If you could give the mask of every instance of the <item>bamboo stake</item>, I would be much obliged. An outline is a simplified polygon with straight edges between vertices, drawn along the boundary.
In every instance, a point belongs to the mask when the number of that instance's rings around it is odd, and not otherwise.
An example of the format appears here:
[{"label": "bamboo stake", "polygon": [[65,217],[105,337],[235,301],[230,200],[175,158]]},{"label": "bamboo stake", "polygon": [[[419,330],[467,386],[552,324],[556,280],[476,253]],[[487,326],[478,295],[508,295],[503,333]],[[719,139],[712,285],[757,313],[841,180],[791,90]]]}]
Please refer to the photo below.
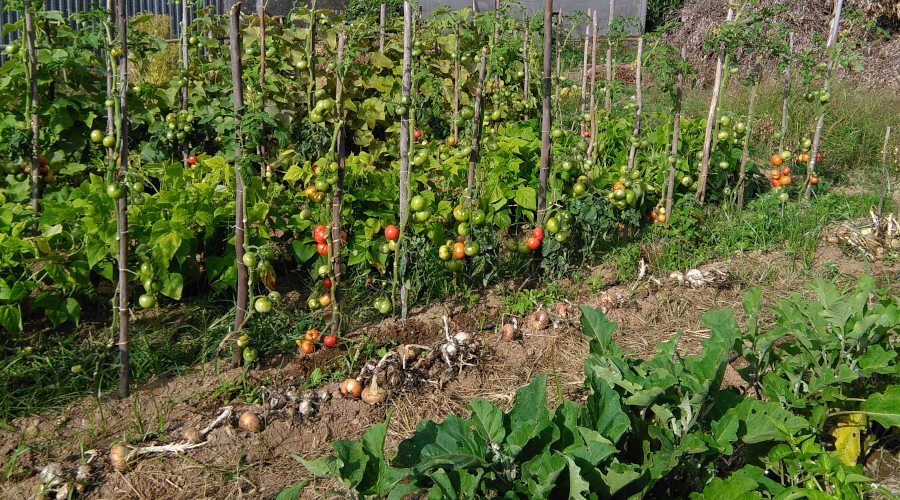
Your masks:
[{"label": "bamboo stake", "polygon": [[557,13],[556,34],[556,83],[555,87],[556,117],[557,122],[561,122],[561,105],[559,91],[559,84],[561,81],[561,67],[562,61],[561,54],[562,46],[561,39],[562,25],[564,20],[563,11],[561,6]]},{"label": "bamboo stake", "polygon": [[523,101],[525,104],[525,110],[524,119],[528,121],[528,108],[530,99],[529,84],[529,38],[530,30],[527,15],[523,15],[524,21],[523,57],[524,74],[523,89]]},{"label": "bamboo stake", "polygon": [[596,71],[598,27],[598,14],[595,9],[592,13],[591,33],[592,41],[591,59],[590,106],[590,136],[588,139],[587,158],[592,157],[596,143],[596,133],[597,129],[596,114]]},{"label": "bamboo stake", "polygon": [[781,126],[781,136],[779,142],[779,151],[783,151],[786,138],[788,123],[788,101],[790,93],[791,75],[791,64],[793,56],[794,42],[794,33],[792,30],[789,34],[788,59],[784,72],[783,85],[782,115]]},{"label": "bamboo stake", "polygon": [[[589,46],[591,38],[590,26],[586,24],[585,28],[583,48],[582,68],[581,89],[581,115],[580,119],[582,132],[586,129],[586,125],[584,117],[587,111],[587,102],[588,66]],[[589,19],[592,19],[590,8],[587,12]]]},{"label": "bamboo stake", "polygon": [[27,69],[29,84],[29,93],[26,105],[26,115],[30,124],[32,134],[31,165],[30,177],[31,183],[31,208],[35,215],[40,211],[40,201],[42,188],[41,184],[42,180],[40,156],[40,128],[38,82],[37,68],[38,62],[33,17],[30,0],[25,0],[24,6],[25,34],[25,40],[27,55]]},{"label": "bamboo stake", "polygon": [[308,108],[311,112],[314,108],[316,103],[315,90],[316,90],[315,67],[315,46],[317,19],[316,12],[316,0],[311,0],[309,16],[309,36],[307,42],[307,49],[306,53],[307,59],[307,67],[309,79],[307,90],[309,103]]},{"label": "bamboo stake", "polygon": [[612,102],[612,92],[611,85],[613,78],[613,53],[612,28],[615,12],[615,0],[609,0],[609,13],[607,37],[606,70],[605,101],[604,105],[607,115],[610,114]]},{"label": "bamboo stake", "polygon": [[[181,0],[181,12],[182,16],[180,44],[182,69],[186,73],[189,68],[188,39],[188,7],[187,0]],[[182,85],[182,109],[187,110],[189,105],[189,92],[188,85]],[[189,152],[186,147],[182,147],[182,160],[184,168],[188,168],[188,162]],[[185,146],[184,141],[181,146]]]},{"label": "bamboo stake", "polygon": [[[709,109],[706,126],[702,153],[701,166],[698,182],[697,198],[702,206],[704,202],[705,198],[710,159],[710,153],[712,142],[713,129],[717,112],[723,74],[723,67],[725,56],[725,49],[723,44],[718,48],[714,84]],[[726,19],[726,23],[731,22],[734,15],[734,10],[729,7]]]},{"label": "bamboo stake", "polygon": [[[262,109],[266,108],[266,91],[265,87],[266,63],[266,37],[267,33],[265,0],[257,0],[258,6],[258,14],[260,29],[260,56],[259,79],[259,97]],[[260,173],[263,179],[270,177],[267,175],[266,152],[266,147],[264,142],[261,140],[257,147],[259,155],[263,160],[260,165]],[[261,128],[261,136],[265,138],[266,132],[266,128],[264,124]]]},{"label": "bamboo stake", "polygon": [[[812,192],[812,186],[809,182],[809,178],[815,174],[815,169],[817,161],[816,157],[818,153],[826,114],[826,110],[823,105],[822,110],[818,118],[809,160],[809,165],[805,189],[805,197],[809,198]],[[828,38],[826,45],[826,50],[830,50],[837,41],[839,29],[843,0],[835,0],[833,17]],[[833,71],[835,63],[835,57],[832,55],[827,65],[824,87],[825,92],[829,91]]]},{"label": "bamboo stake", "polygon": [[479,160],[480,146],[480,138],[482,126],[482,116],[484,83],[486,75],[486,63],[488,51],[487,47],[482,47],[479,71],[479,77],[474,104],[473,131],[467,180],[466,199],[466,204],[467,208],[471,209],[473,201],[473,196],[475,177],[475,168]]},{"label": "bamboo stake", "polygon": [[[666,202],[665,206],[666,210],[666,225],[667,227],[672,215],[676,166],[678,157],[680,136],[681,120],[681,106],[684,78],[680,69],[676,76],[674,106],[673,132],[670,157],[669,162],[669,172],[667,186]],[[686,46],[682,46],[679,62],[683,62],[687,54]]]},{"label": "bamboo stake", "polygon": [[386,6],[383,2],[380,6],[379,27],[379,52],[382,53],[384,52],[385,35],[386,11]]},{"label": "bamboo stake", "polygon": [[[635,100],[636,107],[635,118],[635,123],[633,129],[633,137],[636,138],[639,136],[641,128],[642,110],[642,68],[643,46],[643,35],[638,40],[635,76],[635,87],[636,91]],[[633,141],[629,153],[627,170],[630,172],[634,167],[637,148],[637,142]]]},{"label": "bamboo stake", "polygon": [[458,118],[459,114],[460,79],[459,46],[459,20],[456,20],[454,41],[455,45],[454,49],[455,53],[454,62],[454,73],[453,80],[454,88],[452,117],[452,132],[453,136],[458,142],[459,136]]},{"label": "bamboo stake", "polygon": [[[396,293],[397,280],[401,281],[400,297],[401,301],[401,316],[405,316],[405,286],[400,275],[399,262],[401,256],[405,254],[404,236],[408,214],[408,198],[410,162],[411,137],[412,131],[410,125],[411,105],[401,117],[400,138],[399,204],[399,235],[397,252],[394,257],[394,277],[393,286]],[[408,1],[403,3],[404,18],[403,39],[403,54],[401,90],[404,101],[409,101],[411,97],[412,72],[413,20],[412,8]]]},{"label": "bamboo stake", "polygon": [[552,90],[551,66],[552,14],[553,0],[545,0],[543,46],[543,91],[541,133],[541,151],[539,175],[539,188],[537,198],[536,226],[540,226],[543,222],[545,212],[547,185],[551,160],[550,156],[551,140],[551,107],[550,98]]},{"label": "bamboo stake", "polygon": [[[247,268],[243,263],[244,247],[245,220],[244,207],[244,187],[242,176],[240,160],[237,160],[234,167],[236,208],[235,213],[235,248],[237,271],[237,292],[234,331],[238,332],[242,329],[246,314],[248,302],[249,274]],[[241,128],[244,103],[241,64],[240,2],[235,2],[230,11],[230,29],[229,33],[231,70],[235,128],[237,143],[235,156],[239,159],[242,157],[243,139]],[[242,359],[242,348],[235,342],[232,354],[232,363],[234,367],[240,366]]]},{"label": "bamboo stake", "polygon": [[341,317],[338,302],[338,288],[341,283],[342,276],[340,254],[342,242],[342,226],[341,219],[342,195],[345,172],[345,153],[346,145],[344,121],[344,108],[342,103],[344,48],[347,36],[343,33],[339,33],[337,40],[337,66],[335,72],[336,79],[335,85],[336,116],[338,121],[336,147],[338,168],[337,177],[332,198],[331,238],[332,242],[331,261],[332,274],[334,278],[331,290],[332,302],[332,314],[331,331],[336,337],[340,331]]},{"label": "bamboo stake", "polygon": [[[117,208],[118,274],[119,354],[120,361],[119,374],[119,395],[123,398],[129,395],[129,346],[128,287],[129,274],[128,267],[128,227],[127,194],[118,199]],[[118,132],[118,182],[123,183],[128,167],[128,119],[127,108],[128,70],[127,65],[128,57],[127,34],[126,0],[118,0],[116,15],[118,37],[121,53],[119,57],[119,85],[118,89],[119,107],[117,128]]]},{"label": "bamboo stake", "polygon": [[885,199],[891,191],[891,180],[888,168],[888,156],[891,132],[891,128],[889,125],[886,129],[885,134],[882,151],[882,170],[881,174],[882,178],[878,212],[879,217],[883,215],[883,208]]},{"label": "bamboo stake", "polygon": [[753,127],[753,117],[759,82],[761,77],[761,54],[758,53],[753,75],[753,80],[750,93],[747,114],[747,124],[742,146],[742,150],[739,167],[739,173],[736,187],[737,193],[737,206],[738,210],[743,210],[744,204],[746,169],[746,164],[749,158],[749,145]]}]

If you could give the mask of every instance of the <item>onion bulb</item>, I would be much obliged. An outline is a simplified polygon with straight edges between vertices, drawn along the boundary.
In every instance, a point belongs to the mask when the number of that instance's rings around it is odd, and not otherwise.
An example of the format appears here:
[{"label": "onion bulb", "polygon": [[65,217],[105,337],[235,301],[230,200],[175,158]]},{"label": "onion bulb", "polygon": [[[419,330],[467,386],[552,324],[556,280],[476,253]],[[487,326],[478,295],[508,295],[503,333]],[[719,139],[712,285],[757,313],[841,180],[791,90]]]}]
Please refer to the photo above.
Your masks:
[{"label": "onion bulb", "polygon": [[507,323],[502,326],[500,330],[501,334],[501,339],[505,341],[510,341],[514,340],[517,336],[517,331],[515,327],[511,323]]},{"label": "onion bulb", "polygon": [[568,309],[567,305],[563,302],[559,302],[554,305],[554,313],[561,318],[566,318],[568,314]]},{"label": "onion bulb", "polygon": [[342,384],[345,389],[345,396],[355,398],[359,398],[363,390],[362,386],[359,381],[353,378],[347,378]]},{"label": "onion bulb", "polygon": [[196,444],[202,442],[203,438],[199,432],[194,428],[190,427],[183,430],[182,434],[182,438],[186,441],[192,444]]},{"label": "onion bulb", "polygon": [[109,454],[109,459],[113,469],[119,472],[124,472],[128,470],[128,466],[127,459],[129,450],[123,443],[116,443],[111,448]]},{"label": "onion bulb", "polygon": [[260,432],[262,428],[261,420],[254,412],[248,411],[241,414],[239,418],[239,428],[247,432],[256,433]]},{"label": "onion bulb", "polygon": [[534,312],[531,316],[529,320],[531,328],[535,330],[544,330],[548,328],[550,323],[550,319],[548,314],[545,310],[541,308]]},{"label": "onion bulb", "polygon": [[387,391],[380,388],[374,378],[373,379],[372,384],[361,391],[361,397],[363,401],[370,405],[375,405],[381,403],[387,397]]}]

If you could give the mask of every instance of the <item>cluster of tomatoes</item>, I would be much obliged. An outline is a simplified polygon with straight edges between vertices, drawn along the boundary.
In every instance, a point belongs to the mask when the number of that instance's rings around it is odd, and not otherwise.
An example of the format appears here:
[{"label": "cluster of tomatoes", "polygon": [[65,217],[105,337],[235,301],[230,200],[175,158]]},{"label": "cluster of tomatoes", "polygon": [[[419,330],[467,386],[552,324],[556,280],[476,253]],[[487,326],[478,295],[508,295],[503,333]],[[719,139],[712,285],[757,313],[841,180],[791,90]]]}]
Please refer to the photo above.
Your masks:
[{"label": "cluster of tomatoes", "polygon": [[445,262],[445,267],[454,272],[460,272],[463,268],[463,262],[466,257],[473,257],[480,252],[480,246],[478,242],[470,238],[472,226],[484,224],[486,217],[484,212],[480,209],[471,210],[459,203],[453,210],[453,217],[457,224],[456,231],[458,237],[454,240],[450,239],[438,248],[438,258]]},{"label": "cluster of tomatoes", "polygon": [[315,177],[314,181],[305,187],[303,193],[309,201],[316,203],[320,203],[325,200],[325,196],[338,181],[338,165],[336,161],[332,160],[325,161],[320,160],[310,168]]},{"label": "cluster of tomatoes", "polygon": [[315,352],[317,343],[321,340],[322,345],[327,348],[335,347],[337,345],[338,341],[336,337],[330,334],[322,336],[318,329],[312,328],[307,330],[302,338],[297,338],[295,341],[301,353],[308,355]]},{"label": "cluster of tomatoes", "polygon": [[658,223],[664,224],[667,220],[668,216],[666,208],[662,206],[658,206],[652,210],[649,215],[651,220]]},{"label": "cluster of tomatoes", "polygon": [[531,232],[530,236],[525,239],[525,245],[527,249],[531,252],[535,252],[540,248],[544,238],[544,229],[539,226],[534,228]]},{"label": "cluster of tomatoes", "polygon": [[[771,169],[769,173],[771,186],[775,188],[786,187],[792,183],[791,172],[791,168],[784,164],[784,157],[786,152],[779,154],[773,154],[770,159],[770,161],[775,168]],[[786,156],[790,159],[790,154]]]},{"label": "cluster of tomatoes", "polygon": [[[53,177],[53,173],[51,172],[47,158],[40,156],[39,159],[39,171],[42,183],[46,184],[52,181]],[[20,180],[25,180],[32,170],[32,166],[30,162],[26,162],[23,166],[22,171],[24,175]]]}]

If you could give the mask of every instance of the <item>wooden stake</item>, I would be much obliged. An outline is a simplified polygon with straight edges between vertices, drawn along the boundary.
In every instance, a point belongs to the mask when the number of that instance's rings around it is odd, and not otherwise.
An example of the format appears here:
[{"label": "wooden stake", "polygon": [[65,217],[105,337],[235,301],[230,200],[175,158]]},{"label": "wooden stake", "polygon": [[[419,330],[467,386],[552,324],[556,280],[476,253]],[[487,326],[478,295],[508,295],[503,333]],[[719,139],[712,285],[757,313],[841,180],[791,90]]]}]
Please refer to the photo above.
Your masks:
[{"label": "wooden stake", "polygon": [[[410,162],[409,158],[412,132],[410,125],[410,119],[412,104],[407,109],[406,113],[401,116],[400,137],[399,207],[399,232],[398,247],[394,257],[394,292],[396,292],[397,280],[401,281],[400,297],[401,301],[401,316],[405,316],[406,307],[405,286],[399,265],[399,261],[406,252],[405,243],[405,233],[408,216],[408,198]],[[403,4],[404,19],[402,76],[401,85],[402,97],[407,101],[411,99],[412,75],[413,18],[412,8],[408,1]]]},{"label": "wooden stake", "polygon": [[557,13],[556,34],[556,84],[554,87],[555,91],[556,113],[556,118],[557,122],[561,122],[561,105],[559,91],[559,84],[561,81],[561,66],[562,62],[561,53],[562,47],[561,38],[561,34],[563,27],[564,15],[561,6]]},{"label": "wooden stake", "polygon": [[[666,211],[666,225],[667,227],[672,215],[676,166],[678,157],[680,136],[681,120],[681,106],[684,78],[680,69],[676,76],[675,88],[674,107],[673,132],[670,157],[669,161],[670,165],[667,186],[666,201],[665,205]],[[680,57],[683,62],[687,54],[686,46],[682,46]]]},{"label": "wooden stake", "polygon": [[[824,105],[818,118],[809,160],[809,166],[805,189],[805,195],[808,199],[812,192],[812,186],[809,182],[809,178],[815,174],[816,159],[819,149],[826,112]],[[834,7],[834,12],[826,47],[826,52],[836,43],[839,31],[839,27],[842,9],[843,0],[835,0]],[[824,88],[825,93],[830,90],[831,79],[835,63],[835,59],[833,54],[827,65]]]},{"label": "wooden stake", "polygon": [[523,57],[524,74],[523,89],[523,101],[525,105],[525,110],[524,119],[528,121],[528,108],[530,99],[529,84],[529,38],[530,30],[527,15],[523,15],[524,19]]},{"label": "wooden stake", "polygon": [[540,226],[543,222],[546,206],[547,185],[551,160],[550,156],[551,142],[551,103],[550,98],[552,90],[551,62],[552,18],[553,0],[545,0],[543,46],[543,91],[541,133],[541,152],[539,174],[539,186],[536,205],[537,211],[535,225]]},{"label": "wooden stake", "polygon": [[598,26],[598,14],[595,9],[592,13],[591,33],[592,43],[591,57],[590,98],[590,136],[588,139],[587,158],[592,157],[595,148],[597,127],[596,118],[596,73]]},{"label": "wooden stake", "polygon": [[[129,396],[129,382],[130,378],[129,355],[128,281],[130,277],[128,269],[128,225],[127,194],[118,199],[117,207],[118,273],[119,356],[120,360],[119,375],[119,395],[123,398]],[[118,63],[119,69],[119,85],[118,89],[119,109],[117,128],[118,134],[118,182],[123,184],[128,167],[128,117],[127,108],[128,70],[127,66],[128,56],[127,33],[126,0],[118,0],[116,14],[118,37],[121,52]]]},{"label": "wooden stake", "polygon": [[385,32],[386,14],[386,6],[383,2],[380,6],[379,29],[379,52],[384,53]]},{"label": "wooden stake", "polygon": [[738,180],[736,185],[737,205],[738,210],[742,210],[744,205],[746,170],[746,166],[749,156],[749,144],[753,128],[753,118],[755,102],[757,94],[759,82],[761,77],[761,54],[757,54],[756,63],[753,72],[753,81],[750,92],[747,114],[747,122],[743,142],[739,168]]},{"label": "wooden stake", "polygon": [[879,217],[883,215],[884,200],[891,192],[891,179],[888,167],[888,158],[891,132],[891,128],[889,125],[886,129],[885,134],[882,151],[882,170],[881,175],[882,179],[881,186],[881,191],[879,201],[878,213]]},{"label": "wooden stake", "polygon": [[[635,123],[633,129],[633,137],[636,138],[639,136],[641,128],[642,110],[642,68],[643,46],[643,35],[638,40],[635,75],[635,87],[636,91],[635,98],[636,109],[635,116]],[[628,165],[627,169],[629,172],[634,168],[637,146],[635,142],[632,142],[628,158]]]},{"label": "wooden stake", "polygon": [[613,79],[613,53],[612,28],[615,12],[615,0],[609,0],[609,13],[607,37],[606,70],[605,103],[604,103],[607,116],[610,112],[612,103],[612,90],[611,86]]},{"label": "wooden stake", "polygon": [[332,302],[332,313],[331,332],[336,336],[340,333],[341,320],[340,309],[338,303],[338,288],[341,283],[342,278],[340,254],[342,243],[342,226],[341,217],[343,184],[345,175],[345,167],[346,145],[344,121],[344,108],[342,102],[344,49],[347,36],[343,33],[339,33],[337,40],[337,66],[335,72],[336,79],[335,86],[336,115],[338,122],[336,149],[338,168],[337,177],[332,198],[331,238],[332,242],[331,263],[333,282],[331,290]]},{"label": "wooden stake", "polygon": [[24,0],[25,40],[27,55],[27,71],[29,83],[29,92],[26,107],[26,115],[29,121],[32,134],[31,161],[30,179],[31,183],[31,207],[34,214],[38,214],[40,210],[40,201],[42,189],[42,175],[40,171],[41,164],[40,159],[40,129],[38,79],[37,71],[38,67],[38,61],[35,37],[35,32],[30,0]]},{"label": "wooden stake", "polygon": [[788,101],[790,93],[791,76],[791,72],[794,44],[794,31],[789,32],[788,60],[784,71],[783,86],[782,118],[781,123],[781,136],[779,142],[779,151],[783,151],[787,133],[788,121]]},{"label": "wooden stake", "polygon": [[[181,12],[182,18],[180,43],[182,68],[184,72],[188,72],[189,66],[188,37],[188,5],[187,0],[181,0]],[[189,104],[189,90],[188,85],[182,85],[182,109],[187,111]],[[182,147],[182,160],[184,168],[188,168],[188,162],[189,152],[186,147]],[[185,145],[183,141],[182,145]]]},{"label": "wooden stake", "polygon": [[[236,210],[235,211],[235,248],[237,272],[236,294],[237,292],[234,329],[235,333],[242,329],[248,307],[248,288],[249,274],[247,268],[243,263],[244,247],[245,220],[244,207],[244,187],[242,176],[240,160],[237,160],[234,165]],[[230,29],[229,34],[234,118],[236,125],[235,130],[237,142],[235,158],[242,158],[243,139],[241,128],[244,103],[242,78],[241,59],[240,2],[235,2],[230,11]],[[232,363],[234,367],[240,366],[242,359],[242,349],[235,340],[232,356]]]},{"label": "wooden stake", "polygon": [[467,208],[471,209],[473,201],[473,196],[475,177],[475,169],[479,160],[480,148],[480,137],[482,126],[483,117],[482,116],[484,83],[486,75],[486,63],[488,52],[488,47],[483,47],[481,53],[479,72],[479,77],[474,104],[473,131],[468,170],[466,196],[466,204]]},{"label": "wooden stake", "polygon": [[[591,36],[590,25],[585,26],[583,49],[582,69],[581,88],[581,115],[580,119],[582,132],[586,129],[587,125],[583,117],[587,111],[588,81],[588,59]],[[587,14],[590,20],[592,19],[591,10],[588,9]]]},{"label": "wooden stake", "polygon": [[458,144],[459,136],[459,128],[457,123],[459,114],[460,79],[459,46],[459,21],[457,20],[455,24],[455,32],[454,41],[455,45],[454,49],[456,57],[454,59],[454,71],[453,82],[454,86],[452,118],[452,133]]},{"label": "wooden stake", "polygon": [[[701,166],[698,182],[697,198],[702,206],[705,200],[706,186],[708,175],[713,131],[720,94],[723,75],[723,67],[725,56],[725,51],[724,46],[720,46],[718,50],[714,83],[707,120],[702,153]],[[726,22],[727,23],[732,21],[734,14],[734,10],[729,7]]]}]

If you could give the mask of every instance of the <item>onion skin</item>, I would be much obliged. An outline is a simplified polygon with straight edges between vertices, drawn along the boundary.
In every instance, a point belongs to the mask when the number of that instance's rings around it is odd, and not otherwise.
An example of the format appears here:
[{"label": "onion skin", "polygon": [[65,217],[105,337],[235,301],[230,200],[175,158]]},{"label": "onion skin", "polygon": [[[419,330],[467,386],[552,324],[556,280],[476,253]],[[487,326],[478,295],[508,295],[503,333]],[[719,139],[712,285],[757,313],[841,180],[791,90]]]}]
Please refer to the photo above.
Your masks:
[{"label": "onion skin", "polygon": [[544,330],[548,328],[550,323],[550,319],[548,314],[544,309],[539,309],[532,314],[530,318],[530,325],[532,329],[537,330]]},{"label": "onion skin", "polygon": [[202,442],[203,438],[197,430],[193,428],[186,428],[182,433],[182,438],[186,441],[192,444],[196,444]]},{"label": "onion skin", "polygon": [[129,469],[127,461],[128,449],[123,443],[116,443],[110,448],[109,457],[110,463],[116,472],[124,472]]},{"label": "onion skin", "polygon": [[346,396],[354,398],[359,398],[363,392],[363,388],[359,381],[355,379],[350,378],[345,380],[343,384],[345,385],[346,392]]},{"label": "onion skin", "polygon": [[517,336],[517,332],[515,327],[511,324],[507,323],[502,326],[500,331],[501,335],[501,339],[504,341],[511,341],[515,340]]},{"label": "onion skin", "polygon": [[378,385],[373,383],[372,385],[362,390],[361,397],[364,402],[370,405],[376,405],[384,401],[386,397],[386,391],[385,391],[377,386]]},{"label": "onion skin", "polygon": [[239,419],[239,427],[243,430],[252,433],[259,433],[262,429],[262,424],[259,417],[254,413],[250,411],[242,413]]}]

